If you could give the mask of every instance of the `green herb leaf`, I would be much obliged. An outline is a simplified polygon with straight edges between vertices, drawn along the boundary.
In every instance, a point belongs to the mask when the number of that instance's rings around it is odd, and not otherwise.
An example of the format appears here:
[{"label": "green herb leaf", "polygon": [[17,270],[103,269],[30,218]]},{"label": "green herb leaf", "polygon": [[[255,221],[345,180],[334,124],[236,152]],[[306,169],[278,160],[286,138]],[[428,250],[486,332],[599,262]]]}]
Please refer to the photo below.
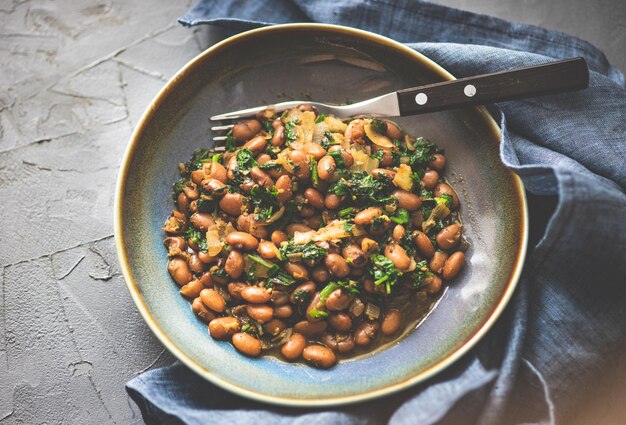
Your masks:
[{"label": "green herb leaf", "polygon": [[280,207],[278,199],[278,191],[274,186],[269,189],[258,186],[254,186],[250,192],[250,199],[255,209],[256,219],[262,221],[269,219]]},{"label": "green herb leaf", "polygon": [[321,113],[316,117],[315,122],[317,124],[323,122],[326,117],[326,115],[322,113]]},{"label": "green herb leaf", "polygon": [[399,270],[395,266],[392,261],[383,255],[375,254],[370,257],[368,272],[374,280],[375,285],[385,284],[388,293],[391,293],[391,288],[397,281],[401,274]]},{"label": "green herb leaf", "polygon": [[407,210],[403,208],[397,208],[395,213],[394,216],[390,217],[391,221],[392,221],[398,224],[406,224],[408,223],[410,219],[409,214]]},{"label": "green herb leaf", "polygon": [[236,140],[232,134],[232,130],[233,129],[229,130],[226,136],[225,145],[226,149],[230,152],[234,152],[236,149]]},{"label": "green herb leaf", "polygon": [[287,260],[296,262],[303,261],[312,264],[318,264],[326,255],[326,250],[317,246],[312,241],[305,244],[296,244],[290,241],[288,243],[281,246],[279,251],[283,260]]},{"label": "green herb leaf", "polygon": [[387,130],[387,125],[384,121],[377,119],[373,119],[370,125],[373,130],[379,134],[384,134]]},{"label": "green herb leaf", "polygon": [[318,186],[319,184],[319,178],[317,166],[317,160],[313,157],[311,155],[309,165],[310,168],[311,180],[314,186]]},{"label": "green herb leaf", "polygon": [[289,145],[294,141],[296,140],[298,135],[296,130],[295,128],[297,124],[298,123],[294,120],[295,121],[290,121],[285,124],[285,133],[287,145]]}]

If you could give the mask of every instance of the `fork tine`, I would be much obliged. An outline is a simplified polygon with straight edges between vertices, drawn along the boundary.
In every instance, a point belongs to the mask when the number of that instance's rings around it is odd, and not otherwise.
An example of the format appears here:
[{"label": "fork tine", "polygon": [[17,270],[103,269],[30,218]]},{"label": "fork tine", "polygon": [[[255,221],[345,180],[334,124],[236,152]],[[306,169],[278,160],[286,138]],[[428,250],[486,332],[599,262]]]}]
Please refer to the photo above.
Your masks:
[{"label": "fork tine", "polygon": [[217,126],[211,127],[211,131],[220,131],[229,130],[235,126],[233,125],[226,125],[222,126]]},{"label": "fork tine", "polygon": [[216,136],[218,137],[213,137],[213,141],[217,142],[218,141],[225,141],[227,137],[225,136]]}]

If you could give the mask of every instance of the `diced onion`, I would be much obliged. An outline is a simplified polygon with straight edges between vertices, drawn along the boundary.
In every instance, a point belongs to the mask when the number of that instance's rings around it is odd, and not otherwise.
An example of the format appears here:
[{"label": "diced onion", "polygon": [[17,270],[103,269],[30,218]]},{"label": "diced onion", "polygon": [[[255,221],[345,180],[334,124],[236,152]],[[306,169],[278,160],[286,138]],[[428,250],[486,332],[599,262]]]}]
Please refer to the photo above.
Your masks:
[{"label": "diced onion", "polygon": [[391,140],[387,137],[378,133],[371,128],[371,124],[369,121],[365,121],[364,127],[365,133],[369,140],[373,143],[380,147],[389,149],[390,148],[394,148],[395,146]]}]

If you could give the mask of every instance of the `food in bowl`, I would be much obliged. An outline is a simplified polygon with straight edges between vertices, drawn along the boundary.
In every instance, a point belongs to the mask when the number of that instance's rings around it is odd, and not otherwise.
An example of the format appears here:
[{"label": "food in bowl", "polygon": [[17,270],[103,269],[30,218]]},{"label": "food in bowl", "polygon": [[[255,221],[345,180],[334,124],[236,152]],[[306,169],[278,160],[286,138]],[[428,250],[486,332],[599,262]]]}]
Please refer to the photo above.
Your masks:
[{"label": "food in bowl", "polygon": [[198,149],[189,162],[178,164],[181,177],[174,185],[175,208],[165,222],[168,271],[198,318],[208,324],[209,335],[218,340],[230,340],[238,351],[253,358],[265,353],[277,355],[289,361],[303,360],[318,368],[331,368],[340,356],[345,358],[369,352],[399,337],[426,315],[446,282],[455,278],[462,268],[468,243],[463,239],[459,196],[443,177],[447,159],[442,150],[424,138],[412,138],[393,122],[367,117],[344,119],[319,113],[305,103],[278,116],[271,108],[234,125],[226,140],[225,151]]}]

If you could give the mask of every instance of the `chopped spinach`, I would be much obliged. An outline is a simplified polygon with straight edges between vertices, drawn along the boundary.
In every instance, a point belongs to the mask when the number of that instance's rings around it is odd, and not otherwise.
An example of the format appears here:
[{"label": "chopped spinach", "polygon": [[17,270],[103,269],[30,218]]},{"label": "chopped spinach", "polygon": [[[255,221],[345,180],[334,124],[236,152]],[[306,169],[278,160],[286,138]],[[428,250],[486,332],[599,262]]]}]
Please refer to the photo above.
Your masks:
[{"label": "chopped spinach", "polygon": [[387,126],[386,122],[383,121],[378,119],[373,119],[370,125],[373,130],[379,134],[384,134],[387,130]]},{"label": "chopped spinach", "polygon": [[262,124],[265,131],[272,136],[274,135],[274,131],[273,122],[271,121],[263,121]]},{"label": "chopped spinach", "polygon": [[410,218],[407,210],[403,208],[397,208],[395,213],[394,216],[390,217],[391,221],[392,221],[398,224],[405,224],[409,223]]},{"label": "chopped spinach", "polygon": [[234,178],[232,181],[236,184],[241,184],[245,179],[250,169],[258,165],[255,159],[254,155],[252,151],[246,148],[239,150],[236,156],[237,167],[233,169]]},{"label": "chopped spinach", "polygon": [[226,149],[230,152],[234,152],[236,149],[236,140],[232,134],[232,130],[233,129],[229,130],[226,136],[225,145]]},{"label": "chopped spinach", "polygon": [[296,261],[304,261],[310,263],[319,263],[326,255],[326,250],[317,246],[312,241],[305,244],[296,244],[291,240],[287,244],[283,244],[280,248],[280,253],[283,260]]},{"label": "chopped spinach", "polygon": [[323,122],[326,117],[326,115],[322,113],[321,113],[316,117],[315,122],[317,124]]},{"label": "chopped spinach", "polygon": [[297,121],[293,120],[295,121],[290,121],[285,124],[285,134],[287,145],[288,145],[297,139],[298,135],[297,131],[296,130]]},{"label": "chopped spinach", "polygon": [[385,176],[380,176],[376,178],[366,172],[354,172],[336,182],[328,191],[339,196],[346,196],[352,203],[361,207],[365,207],[371,205],[395,203],[397,202],[396,198],[391,196],[394,187],[389,178]]},{"label": "chopped spinach", "polygon": [[250,196],[250,200],[255,208],[256,218],[257,220],[262,221],[269,219],[280,207],[278,199],[278,190],[274,187],[267,189],[260,186],[255,186],[251,189]]},{"label": "chopped spinach", "polygon": [[385,284],[387,294],[391,294],[391,288],[397,281],[401,274],[399,270],[395,266],[391,260],[383,255],[375,254],[370,257],[370,261],[368,267],[368,272],[374,280],[375,285]]},{"label": "chopped spinach", "polygon": [[198,246],[201,251],[206,252],[208,249],[207,243],[205,235],[200,231],[190,226],[185,232],[185,237],[193,242]]},{"label": "chopped spinach", "polygon": [[323,136],[322,140],[321,141],[321,146],[327,151],[329,150],[330,146],[337,145],[338,143],[334,141],[334,139],[332,135],[329,131],[326,131]]},{"label": "chopped spinach", "polygon": [[201,148],[196,150],[195,150],[190,161],[186,165],[187,170],[191,172],[202,168],[203,164],[211,160],[210,156],[211,156],[210,150]]}]

